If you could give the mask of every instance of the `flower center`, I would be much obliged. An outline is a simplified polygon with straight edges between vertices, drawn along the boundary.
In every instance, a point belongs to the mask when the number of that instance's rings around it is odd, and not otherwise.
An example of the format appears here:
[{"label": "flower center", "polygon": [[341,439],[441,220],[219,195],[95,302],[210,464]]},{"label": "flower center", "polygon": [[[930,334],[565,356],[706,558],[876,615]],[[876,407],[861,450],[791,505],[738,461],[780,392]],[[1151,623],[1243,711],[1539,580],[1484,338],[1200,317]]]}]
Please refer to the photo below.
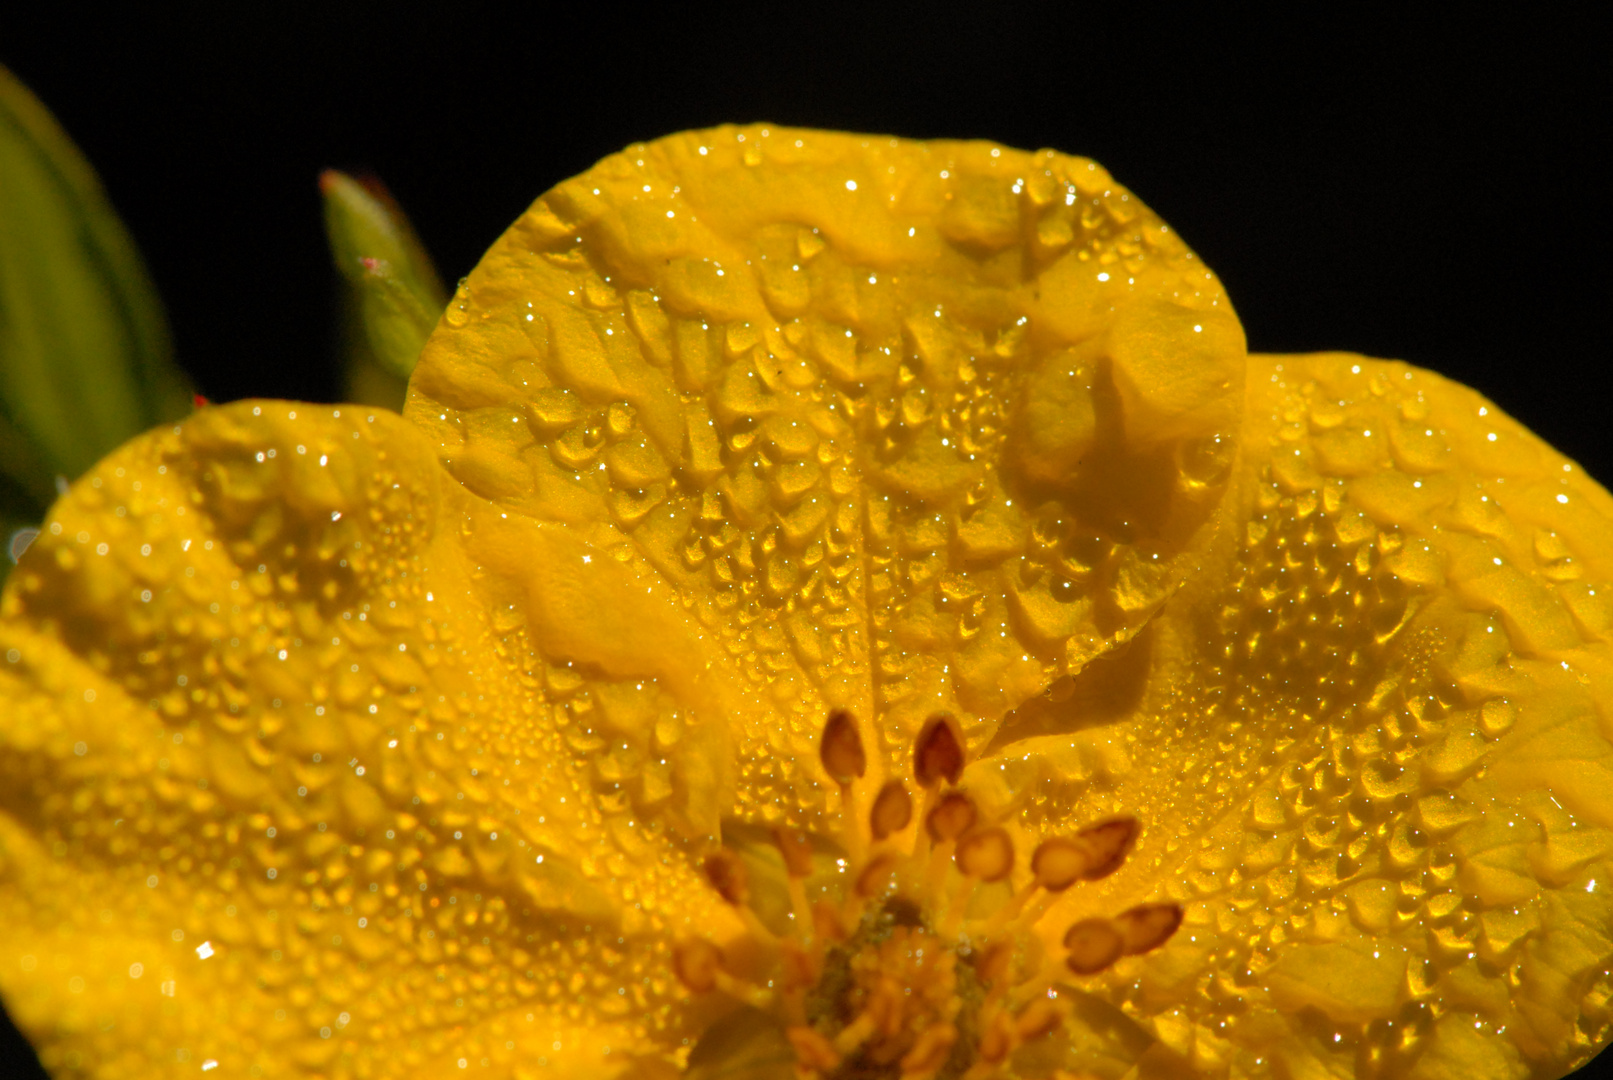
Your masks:
[{"label": "flower center", "polygon": [[[907,904],[892,900],[864,922],[851,940],[828,949],[821,975],[805,996],[805,1014],[812,1031],[824,1035],[842,1061],[828,1071],[833,1076],[896,1076],[917,1050],[946,1064],[957,1050],[966,1050],[955,1033],[972,1025],[978,1005],[978,983],[968,962],[960,963],[955,949],[918,923],[919,913]],[[839,1046],[852,1047],[849,1055],[839,1053]],[[822,1051],[821,1043],[806,1049]]]},{"label": "flower center", "polygon": [[749,931],[742,963],[702,937],[680,941],[672,954],[675,975],[693,993],[721,992],[779,1017],[795,1057],[797,1076],[809,1080],[972,1080],[992,1075],[1020,1045],[1058,1031],[1066,1015],[1053,987],[1058,981],[1100,973],[1123,957],[1163,946],[1181,923],[1178,904],[1143,904],[1114,916],[1084,919],[1068,927],[1057,950],[1049,950],[1036,930],[1059,895],[1076,883],[1106,877],[1122,865],[1140,830],[1135,818],[1114,818],[1038,844],[1015,886],[1017,855],[1010,832],[985,818],[968,792],[957,786],[967,760],[957,721],[943,713],[929,719],[915,741],[911,780],[918,789],[917,805],[906,780],[891,779],[874,791],[863,790],[867,763],[857,721],[844,710],[829,715],[819,747],[822,764],[839,789],[838,837],[845,869],[814,903],[806,892],[821,841],[801,831],[777,828],[772,835],[782,860],[794,925],[783,936],[770,930],[752,907],[751,872],[741,854],[724,847],[704,861],[705,877]]}]

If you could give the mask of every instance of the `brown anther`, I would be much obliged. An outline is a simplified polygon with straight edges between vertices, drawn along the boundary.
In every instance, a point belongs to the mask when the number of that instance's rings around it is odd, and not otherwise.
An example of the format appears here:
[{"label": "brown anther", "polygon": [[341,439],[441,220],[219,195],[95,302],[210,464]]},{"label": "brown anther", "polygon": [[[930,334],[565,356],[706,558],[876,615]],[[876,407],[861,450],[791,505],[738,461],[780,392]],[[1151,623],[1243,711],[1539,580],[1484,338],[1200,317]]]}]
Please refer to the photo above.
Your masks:
[{"label": "brown anther", "polygon": [[839,906],[826,899],[821,899],[812,906],[812,914],[815,934],[821,940],[833,943],[843,942],[851,935],[840,913]]},{"label": "brown anther", "polygon": [[1120,867],[1129,853],[1140,829],[1138,819],[1127,817],[1103,822],[1080,830],[1074,838],[1074,843],[1082,849],[1089,863],[1080,876],[1086,880],[1096,880],[1110,875]]},{"label": "brown anther", "polygon": [[1029,1041],[1046,1036],[1056,1030],[1064,1022],[1064,1012],[1058,1004],[1044,997],[1034,1000],[1020,1013],[1015,1022],[1016,1033],[1021,1041]]},{"label": "brown anther", "polygon": [[1066,961],[1067,966],[1077,975],[1090,975],[1102,971],[1120,958],[1124,951],[1124,939],[1120,931],[1110,920],[1102,918],[1090,918],[1076,923],[1065,933],[1064,944],[1069,951]]},{"label": "brown anther", "polygon": [[980,980],[989,985],[996,986],[1004,984],[1011,973],[1013,949],[1005,942],[998,942],[991,945],[981,953],[977,954],[975,961],[976,972]]},{"label": "brown anther", "polygon": [[944,780],[947,784],[956,784],[963,771],[965,756],[961,730],[956,720],[950,714],[940,713],[926,721],[915,743],[914,752],[914,778],[921,787],[932,788]]},{"label": "brown anther", "polygon": [[699,994],[711,991],[716,985],[718,973],[722,964],[722,954],[716,945],[702,938],[689,938],[675,944],[672,953],[672,965],[675,976],[691,992]]},{"label": "brown anther", "polygon": [[951,792],[941,798],[926,817],[926,828],[932,842],[954,841],[974,826],[977,815],[972,799],[961,792]]},{"label": "brown anther", "polygon": [[876,895],[884,891],[897,864],[896,857],[887,854],[874,859],[858,876],[855,883],[855,890],[858,896],[868,898]]},{"label": "brown anther", "polygon": [[775,843],[779,849],[788,875],[795,878],[803,878],[808,876],[812,869],[812,844],[809,836],[801,830],[781,826],[773,829]]},{"label": "brown anther", "polygon": [[1050,892],[1061,892],[1079,880],[1090,863],[1085,849],[1072,840],[1062,837],[1055,837],[1044,841],[1035,849],[1031,861],[1031,869],[1038,885]]},{"label": "brown anther", "polygon": [[831,712],[826,722],[820,744],[820,759],[829,776],[844,787],[864,775],[866,768],[866,756],[856,722],[851,713],[843,708]]},{"label": "brown anther", "polygon": [[940,1022],[933,1025],[923,1031],[914,1042],[911,1048],[900,1060],[899,1067],[904,1077],[910,1074],[931,1075],[945,1063],[958,1036],[957,1028],[952,1023]]},{"label": "brown anther", "polygon": [[805,1069],[829,1072],[839,1067],[842,1059],[829,1040],[814,1029],[805,1025],[791,1027],[786,1030],[786,1036],[795,1051],[798,1063]]},{"label": "brown anther", "polygon": [[748,870],[737,856],[725,849],[707,856],[703,863],[703,870],[708,881],[726,902],[735,906],[741,906],[747,903],[749,898]]},{"label": "brown anther", "polygon": [[903,783],[897,779],[883,785],[875,800],[870,815],[870,827],[875,840],[882,840],[903,829],[910,823],[912,815],[912,800]]},{"label": "brown anther", "polygon": [[1114,921],[1123,940],[1123,950],[1126,955],[1135,955],[1150,951],[1164,944],[1176,932],[1182,921],[1184,910],[1176,903],[1153,903],[1136,906],[1120,914]]},{"label": "brown anther", "polygon": [[995,882],[1007,877],[1012,869],[1014,861],[1014,848],[1008,833],[999,827],[968,835],[958,843],[956,861],[961,872],[966,876],[988,882]]}]

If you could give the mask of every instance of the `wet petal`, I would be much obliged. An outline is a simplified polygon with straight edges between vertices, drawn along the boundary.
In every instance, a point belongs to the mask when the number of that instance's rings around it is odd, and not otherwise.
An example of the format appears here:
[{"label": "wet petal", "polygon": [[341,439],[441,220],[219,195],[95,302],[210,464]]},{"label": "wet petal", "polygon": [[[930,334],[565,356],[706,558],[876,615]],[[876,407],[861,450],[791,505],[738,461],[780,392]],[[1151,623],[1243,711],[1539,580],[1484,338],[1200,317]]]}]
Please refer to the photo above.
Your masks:
[{"label": "wet petal", "polygon": [[[1013,1069],[1085,1068],[1116,1076],[1429,1075],[1552,1074],[1584,1061],[1607,1038],[1613,836],[1608,715],[1612,500],[1572,465],[1470,391],[1404,365],[1340,355],[1249,358],[1219,286],[1161,224],[1089,162],[976,144],[921,144],[757,127],[680,135],[611,158],[535,203],[457,294],[416,370],[407,419],[279,403],[220,408],[120,450],[61,503],[6,591],[0,624],[1,858],[6,996],[51,1063],[64,1068],[177,1054],[382,1076],[548,1060],[576,1075],[665,1075],[694,1044],[701,1069],[855,1051],[898,999],[887,986],[844,1028],[722,1021],[766,959],[742,946],[809,931],[862,950],[874,918],[906,919],[936,972],[957,919],[1007,912],[1031,976],[1044,959],[1070,1024],[1004,1010],[994,1029]],[[1035,883],[1037,846],[1134,821],[1094,881]],[[1072,988],[1064,934],[1119,917],[1136,949]],[[873,793],[910,780],[924,802],[873,847]],[[959,859],[995,882],[955,906],[946,889]],[[673,975],[675,943],[737,966]],[[724,903],[706,866],[744,878],[749,907]],[[942,715],[948,754],[913,756]],[[820,738],[841,708],[858,740]],[[962,1030],[941,1012],[927,1054]]]},{"label": "wet petal", "polygon": [[[9,585],[0,630],[0,734],[6,745],[0,837],[7,1005],[52,1067],[174,1059],[399,1075],[446,1073],[461,1057],[601,1070],[641,1049],[647,1026],[672,1023],[662,925],[702,913],[684,864],[668,860],[679,836],[714,827],[707,804],[722,762],[697,730],[708,714],[655,687],[655,670],[606,670],[610,660],[543,657],[532,638],[511,636],[507,612],[525,596],[465,557],[466,502],[417,433],[390,413],[251,402],[201,411],[187,424],[138,439],[100,465],[62,501]],[[653,627],[677,650],[677,619],[665,614]],[[575,583],[564,567],[546,569],[554,594]],[[630,589],[608,573],[588,587]],[[661,788],[644,781],[652,762],[660,766]]]},{"label": "wet petal", "polygon": [[1388,1071],[1448,1060],[1474,1062],[1472,1075],[1511,1076],[1518,1060],[1553,1076],[1587,1059],[1607,1038],[1606,967],[1613,950],[1613,765],[1607,624],[1599,614],[1613,577],[1613,500],[1581,471],[1473,391],[1404,364],[1329,354],[1251,358],[1249,420],[1236,498],[1241,527],[1228,532],[1202,574],[1129,646],[1005,722],[991,755],[965,773],[996,813],[1020,813],[1050,832],[1068,820],[1123,809],[1145,823],[1140,845],[1112,880],[1066,894],[1046,926],[1164,896],[1184,903],[1187,921],[1165,951],[1115,968],[1132,1016],[1156,1019],[1162,1039],[1210,1074],[1263,1075],[1261,1062],[1351,1072],[1362,1053]]},{"label": "wet petal", "polygon": [[966,717],[973,740],[986,738],[1003,712],[1131,637],[1190,572],[1211,535],[1240,421],[1244,342],[1217,282],[1152,214],[1088,160],[973,143],[922,143],[750,126],[689,133],[630,148],[539,199],[468,278],[420,360],[406,414],[432,436],[450,473],[517,519],[568,522],[672,590],[736,661],[737,684],[750,692],[738,741],[742,800],[759,815],[817,799],[814,740],[830,707],[875,719],[891,767],[926,718],[941,708]]}]

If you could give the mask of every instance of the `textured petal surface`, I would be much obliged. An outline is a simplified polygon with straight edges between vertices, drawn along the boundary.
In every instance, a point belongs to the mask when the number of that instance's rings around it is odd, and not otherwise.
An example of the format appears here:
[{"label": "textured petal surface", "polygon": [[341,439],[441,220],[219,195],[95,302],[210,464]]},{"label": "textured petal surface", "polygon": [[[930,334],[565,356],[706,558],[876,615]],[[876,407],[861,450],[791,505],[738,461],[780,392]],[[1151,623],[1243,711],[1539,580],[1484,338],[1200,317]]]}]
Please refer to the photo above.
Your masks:
[{"label": "textured petal surface", "polygon": [[110,1077],[218,1063],[222,1075],[674,1076],[688,1045],[706,1073],[776,1061],[788,1041],[672,978],[672,941],[694,932],[733,950],[752,932],[698,872],[719,839],[752,870],[758,917],[784,927],[791,902],[765,826],[786,821],[819,833],[807,847],[835,878],[817,739],[830,708],[847,707],[877,733],[868,784],[906,775],[915,731],[938,710],[956,714],[972,759],[962,778],[984,825],[1005,829],[1017,851],[1109,815],[1135,815],[1143,832],[1119,872],[1061,895],[1036,926],[1050,950],[1072,922],[1149,901],[1180,900],[1187,920],[1167,945],[1062,990],[1070,1022],[1011,1058],[1012,1075],[1509,1078],[1560,1076],[1606,1041],[1613,946],[1613,745],[1608,739],[1613,500],[1575,467],[1468,389],[1401,364],[1346,356],[1250,357],[1219,285],[1167,229],[1092,163],[1055,154],[753,127],[686,134],[627,150],[539,199],[461,287],[417,367],[405,419],[361,409],[244,402],[136,440],[73,488],[6,588],[0,628],[0,990],[52,1068]]},{"label": "textured petal surface", "polygon": [[745,811],[773,817],[816,799],[812,741],[833,705],[877,716],[893,761],[937,708],[957,711],[978,746],[1007,711],[1132,636],[1197,567],[1215,527],[1241,420],[1243,335],[1216,281],[1168,229],[1092,162],[1048,152],[1033,155],[984,143],[926,143],[755,127],[688,133],[627,150],[539,199],[465,281],[421,360],[406,413],[436,441],[447,468],[468,488],[520,517],[565,523],[642,574],[663,580],[730,656],[735,688],[744,692],[737,751]]},{"label": "textured petal surface", "polygon": [[1411,366],[1339,354],[1252,358],[1237,520],[1201,579],[1184,588],[1133,643],[1007,722],[973,781],[1033,829],[1125,811],[1149,827],[1131,862],[1100,888],[1069,896],[1071,919],[1165,891],[1187,908],[1185,934],[1155,956],[1117,966],[1108,991],[1133,1017],[1148,1017],[1160,1039],[1209,1075],[1488,1077],[1559,1076],[1607,1041],[1613,918],[1613,745],[1608,739],[1613,500],[1581,471],[1471,390]]},{"label": "textured petal surface", "polygon": [[[0,734],[5,746],[0,845],[7,1004],[53,1068],[112,1076],[149,1076],[152,1062],[218,1062],[236,1074],[444,1075],[461,1060],[564,1066],[569,1076],[614,1073],[608,1052],[632,1054],[645,1026],[616,1027],[666,980],[629,958],[661,921],[662,891],[689,870],[664,864],[665,834],[710,811],[693,809],[722,756],[681,733],[692,717],[630,687],[624,713],[660,732],[666,786],[657,820],[633,822],[600,790],[612,751],[553,717],[532,682],[504,677],[502,594],[488,594],[465,555],[461,530],[477,518],[417,433],[391,414],[272,402],[203,410],[183,427],[144,437],[105,461],[63,501],[10,585],[0,626]],[[611,566],[601,580],[568,583],[600,595],[633,588]],[[677,656],[678,618],[639,612]],[[701,898],[683,886],[678,917],[698,916]],[[597,680],[602,700],[623,683]],[[562,665],[548,681],[577,680]]]}]

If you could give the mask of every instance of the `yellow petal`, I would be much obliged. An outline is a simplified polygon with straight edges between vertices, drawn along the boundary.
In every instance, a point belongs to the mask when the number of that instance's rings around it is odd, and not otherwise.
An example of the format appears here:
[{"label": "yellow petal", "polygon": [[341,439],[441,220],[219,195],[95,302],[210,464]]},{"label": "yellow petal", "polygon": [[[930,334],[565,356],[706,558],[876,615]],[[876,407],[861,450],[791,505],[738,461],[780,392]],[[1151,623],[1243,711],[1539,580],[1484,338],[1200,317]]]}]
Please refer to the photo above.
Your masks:
[{"label": "yellow petal", "polygon": [[[1000,805],[1048,828],[1122,808],[1146,825],[1136,853],[1115,878],[1066,896],[1065,919],[1113,909],[1160,890],[1187,904],[1186,941],[1116,969],[1113,988],[1175,1048],[1211,1075],[1352,1075],[1363,1059],[1386,1075],[1469,1076],[1560,1075],[1606,1041],[1605,970],[1613,945],[1613,744],[1609,744],[1609,651],[1604,625],[1574,611],[1613,592],[1613,500],[1580,470],[1471,390],[1401,363],[1325,354],[1251,358],[1245,444],[1232,529],[1214,559],[1123,652],[1080,673],[1067,697],[1007,722],[977,772],[1002,759],[1043,784],[999,788]],[[1099,739],[1125,747],[1102,768],[1071,768],[1059,755]]]},{"label": "yellow petal", "polygon": [[[1220,287],[1162,224],[1091,163],[1054,154],[752,127],[692,133],[629,149],[539,199],[461,287],[417,367],[405,418],[280,403],[233,405],[132,443],[74,488],[8,585],[1,614],[0,990],[51,1066],[117,1076],[172,1058],[344,1075],[434,1075],[485,1060],[496,1073],[667,1076],[693,1057],[710,1071],[783,1050],[727,1019],[764,942],[817,919],[810,900],[905,874],[891,851],[924,835],[925,807],[874,856],[825,834],[889,781],[910,781],[913,736],[939,712],[955,716],[967,744],[962,798],[982,832],[1012,843],[1014,876],[953,905],[954,859],[940,847],[925,872],[937,910],[987,921],[994,905],[1030,920],[1021,960],[1068,970],[1058,945],[1070,924],[1147,905],[1185,920],[1170,941],[1058,992],[1069,1022],[1039,1043],[1000,1013],[1016,1075],[1506,1077],[1560,1074],[1607,1040],[1613,749],[1607,735],[1613,501],[1575,467],[1467,389],[1400,364],[1346,356],[1250,357]],[[1029,854],[1042,839],[1115,818],[1142,826],[1118,873],[1031,901]],[[816,742],[831,708],[859,716],[870,767],[836,799]],[[671,974],[674,941],[716,944],[722,994],[691,996]],[[720,837],[749,870],[755,907],[724,903],[699,869]],[[858,1036],[782,1019],[789,1044],[837,1056]],[[805,884],[768,844],[776,823],[807,830]],[[936,920],[902,940],[936,941]]]},{"label": "yellow petal", "polygon": [[[703,705],[654,688],[659,668],[599,669],[611,656],[540,662],[508,618],[507,594],[481,584],[463,537],[477,516],[413,429],[387,412],[263,402],[203,410],[185,425],[140,438],[101,464],[54,509],[48,528],[10,583],[0,624],[0,723],[6,783],[0,838],[7,1005],[50,1067],[126,1076],[168,1059],[278,1075],[295,1068],[373,1075],[447,1075],[462,1059],[604,1077],[644,1048],[645,1028],[667,1024],[661,934],[702,911],[688,868],[670,861],[676,834],[700,828],[723,767]],[[632,591],[609,557],[588,589]],[[672,650],[683,630],[675,611],[653,624]],[[663,780],[653,802],[638,774],[654,767]],[[565,569],[550,568],[552,587],[579,587]]]},{"label": "yellow petal", "polygon": [[[831,706],[879,716],[893,763],[936,709],[967,716],[974,741],[987,740],[1001,715],[1131,637],[1197,566],[1214,530],[1241,419],[1243,336],[1216,281],[1168,229],[1092,162],[1049,152],[1031,154],[982,143],[926,143],[755,127],[692,132],[629,149],[548,193],[519,220],[464,283],[422,356],[405,413],[435,439],[443,464],[463,484],[518,519],[561,523],[673,592],[731,662],[742,810],[767,816],[816,802],[812,742]],[[566,631],[616,616],[606,603],[561,607]],[[539,571],[489,554],[487,561],[544,595]]]}]

